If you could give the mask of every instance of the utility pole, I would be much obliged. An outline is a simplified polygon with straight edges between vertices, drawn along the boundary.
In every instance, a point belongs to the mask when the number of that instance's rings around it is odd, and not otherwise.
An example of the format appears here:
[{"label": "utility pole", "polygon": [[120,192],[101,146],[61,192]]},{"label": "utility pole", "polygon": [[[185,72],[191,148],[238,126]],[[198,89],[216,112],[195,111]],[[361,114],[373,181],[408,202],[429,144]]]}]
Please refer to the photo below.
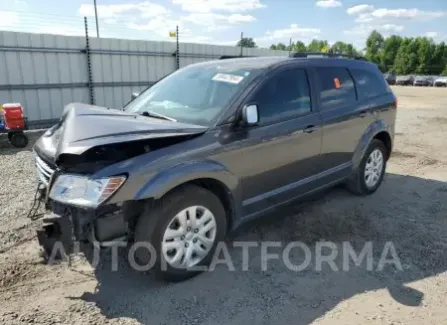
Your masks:
[{"label": "utility pole", "polygon": [[96,26],[97,38],[100,38],[99,31],[98,18],[97,9],[96,0],[92,0],[94,1],[94,8],[95,14]]},{"label": "utility pole", "polygon": [[176,51],[177,69],[180,69],[180,61],[179,44],[179,27],[177,24],[176,29]]},{"label": "utility pole", "polygon": [[290,38],[289,45],[289,55],[290,55],[292,47],[292,38]]},{"label": "utility pole", "polygon": [[241,36],[240,47],[240,55],[242,58],[243,54],[243,32],[241,32]]}]

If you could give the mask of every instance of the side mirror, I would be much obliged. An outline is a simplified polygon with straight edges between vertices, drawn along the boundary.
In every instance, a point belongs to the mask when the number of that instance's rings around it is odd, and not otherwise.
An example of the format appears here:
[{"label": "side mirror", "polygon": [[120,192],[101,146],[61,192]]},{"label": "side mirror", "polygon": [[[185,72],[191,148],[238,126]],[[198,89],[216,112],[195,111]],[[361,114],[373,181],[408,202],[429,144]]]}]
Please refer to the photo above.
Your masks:
[{"label": "side mirror", "polygon": [[250,104],[252,105],[247,105],[243,107],[242,114],[242,119],[245,125],[256,125],[259,121],[258,106],[254,104]]},{"label": "side mirror", "polygon": [[131,98],[131,100],[133,100],[139,96],[139,93],[132,93]]}]

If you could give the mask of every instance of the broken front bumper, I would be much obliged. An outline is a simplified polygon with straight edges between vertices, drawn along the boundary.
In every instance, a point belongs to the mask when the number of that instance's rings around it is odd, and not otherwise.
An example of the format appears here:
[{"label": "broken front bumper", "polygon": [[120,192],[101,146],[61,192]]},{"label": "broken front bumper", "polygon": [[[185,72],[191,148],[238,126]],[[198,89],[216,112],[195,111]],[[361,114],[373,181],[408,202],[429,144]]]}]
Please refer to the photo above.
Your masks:
[{"label": "broken front bumper", "polygon": [[41,228],[37,230],[37,239],[45,257],[59,259],[74,252],[74,243],[75,241],[73,229],[73,224],[69,217],[63,217],[52,213],[45,216],[43,220],[43,224]]},{"label": "broken front bumper", "polygon": [[43,217],[43,224],[41,228],[37,230],[37,236],[39,244],[46,258],[62,258],[66,255],[74,253],[79,244],[87,242],[96,243],[100,246],[106,246],[112,242],[121,241],[126,240],[128,233],[127,231],[128,227],[124,217],[123,209],[115,205],[111,206],[105,206],[99,209],[85,209],[67,206],[54,202],[50,202],[51,212]]}]

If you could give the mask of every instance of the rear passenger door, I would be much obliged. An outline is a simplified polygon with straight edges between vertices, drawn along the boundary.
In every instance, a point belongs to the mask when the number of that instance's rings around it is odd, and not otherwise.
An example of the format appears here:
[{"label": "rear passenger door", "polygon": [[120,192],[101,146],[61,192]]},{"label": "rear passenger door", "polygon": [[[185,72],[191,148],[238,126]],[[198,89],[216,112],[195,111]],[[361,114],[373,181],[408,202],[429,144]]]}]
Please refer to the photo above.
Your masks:
[{"label": "rear passenger door", "polygon": [[329,180],[335,180],[346,176],[350,173],[351,167],[351,161],[357,145],[368,126],[374,119],[370,111],[367,107],[359,105],[355,83],[348,69],[341,67],[315,67],[315,72],[317,83],[319,103],[319,108],[323,122],[323,135],[321,156],[322,168],[329,172],[324,175]]}]

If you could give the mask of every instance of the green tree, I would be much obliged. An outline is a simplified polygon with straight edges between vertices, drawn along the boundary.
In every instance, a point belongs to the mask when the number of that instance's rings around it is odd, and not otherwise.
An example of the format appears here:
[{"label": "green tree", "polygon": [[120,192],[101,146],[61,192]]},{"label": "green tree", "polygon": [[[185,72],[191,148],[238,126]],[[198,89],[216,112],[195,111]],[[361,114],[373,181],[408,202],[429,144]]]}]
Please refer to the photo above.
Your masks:
[{"label": "green tree", "polygon": [[420,62],[418,54],[419,52],[419,40],[417,39],[412,38],[407,48],[408,64],[408,73],[411,74],[416,73]]},{"label": "green tree", "polygon": [[271,45],[270,49],[275,50],[280,50],[284,51],[288,50],[288,47],[283,43],[277,43],[279,44],[274,45],[276,44]]},{"label": "green tree", "polygon": [[441,74],[443,76],[447,76],[447,64]]},{"label": "green tree", "polygon": [[[366,41],[366,58],[370,61],[380,65],[380,59],[381,53],[383,49],[384,44],[384,40],[383,36],[377,31],[375,30],[371,32]],[[385,67],[381,67],[382,70]]]},{"label": "green tree", "polygon": [[329,49],[329,46],[328,41],[322,40],[315,40],[315,39],[311,41],[307,47],[307,51],[310,52],[322,52],[322,49],[326,48]]},{"label": "green tree", "polygon": [[435,45],[435,49],[432,56],[430,64],[430,73],[436,75],[437,75],[441,74],[444,68],[447,63],[447,48],[446,43],[442,42],[440,43]]},{"label": "green tree", "polygon": [[393,65],[393,72],[397,74],[408,74],[410,73],[409,68],[409,60],[408,47],[411,41],[411,38],[406,38],[401,41],[401,44],[397,52]]},{"label": "green tree", "polygon": [[416,68],[416,73],[425,75],[431,73],[431,67],[432,57],[434,54],[436,48],[433,41],[425,37],[419,37],[415,39],[418,49],[417,56],[418,64]]},{"label": "green tree", "polygon": [[237,42],[236,46],[240,47],[242,43],[242,47],[249,48],[257,48],[257,46],[253,38],[243,38]]},{"label": "green tree", "polygon": [[394,63],[399,49],[402,43],[402,38],[399,36],[393,35],[388,38],[384,40],[383,46],[383,50],[380,57],[380,64],[384,71],[389,72],[395,72],[393,69]]},{"label": "green tree", "polygon": [[346,43],[341,41],[338,41],[331,46],[330,50],[334,53],[345,54],[345,55],[354,56],[359,56],[360,54],[360,52],[351,44]]},{"label": "green tree", "polygon": [[332,45],[330,49],[331,49],[332,52],[341,54],[345,54],[346,52],[346,50],[347,44],[341,41],[338,41]]},{"label": "green tree", "polygon": [[297,52],[306,52],[307,50],[306,46],[303,42],[299,41],[297,41],[294,45],[292,49],[292,51]]}]

